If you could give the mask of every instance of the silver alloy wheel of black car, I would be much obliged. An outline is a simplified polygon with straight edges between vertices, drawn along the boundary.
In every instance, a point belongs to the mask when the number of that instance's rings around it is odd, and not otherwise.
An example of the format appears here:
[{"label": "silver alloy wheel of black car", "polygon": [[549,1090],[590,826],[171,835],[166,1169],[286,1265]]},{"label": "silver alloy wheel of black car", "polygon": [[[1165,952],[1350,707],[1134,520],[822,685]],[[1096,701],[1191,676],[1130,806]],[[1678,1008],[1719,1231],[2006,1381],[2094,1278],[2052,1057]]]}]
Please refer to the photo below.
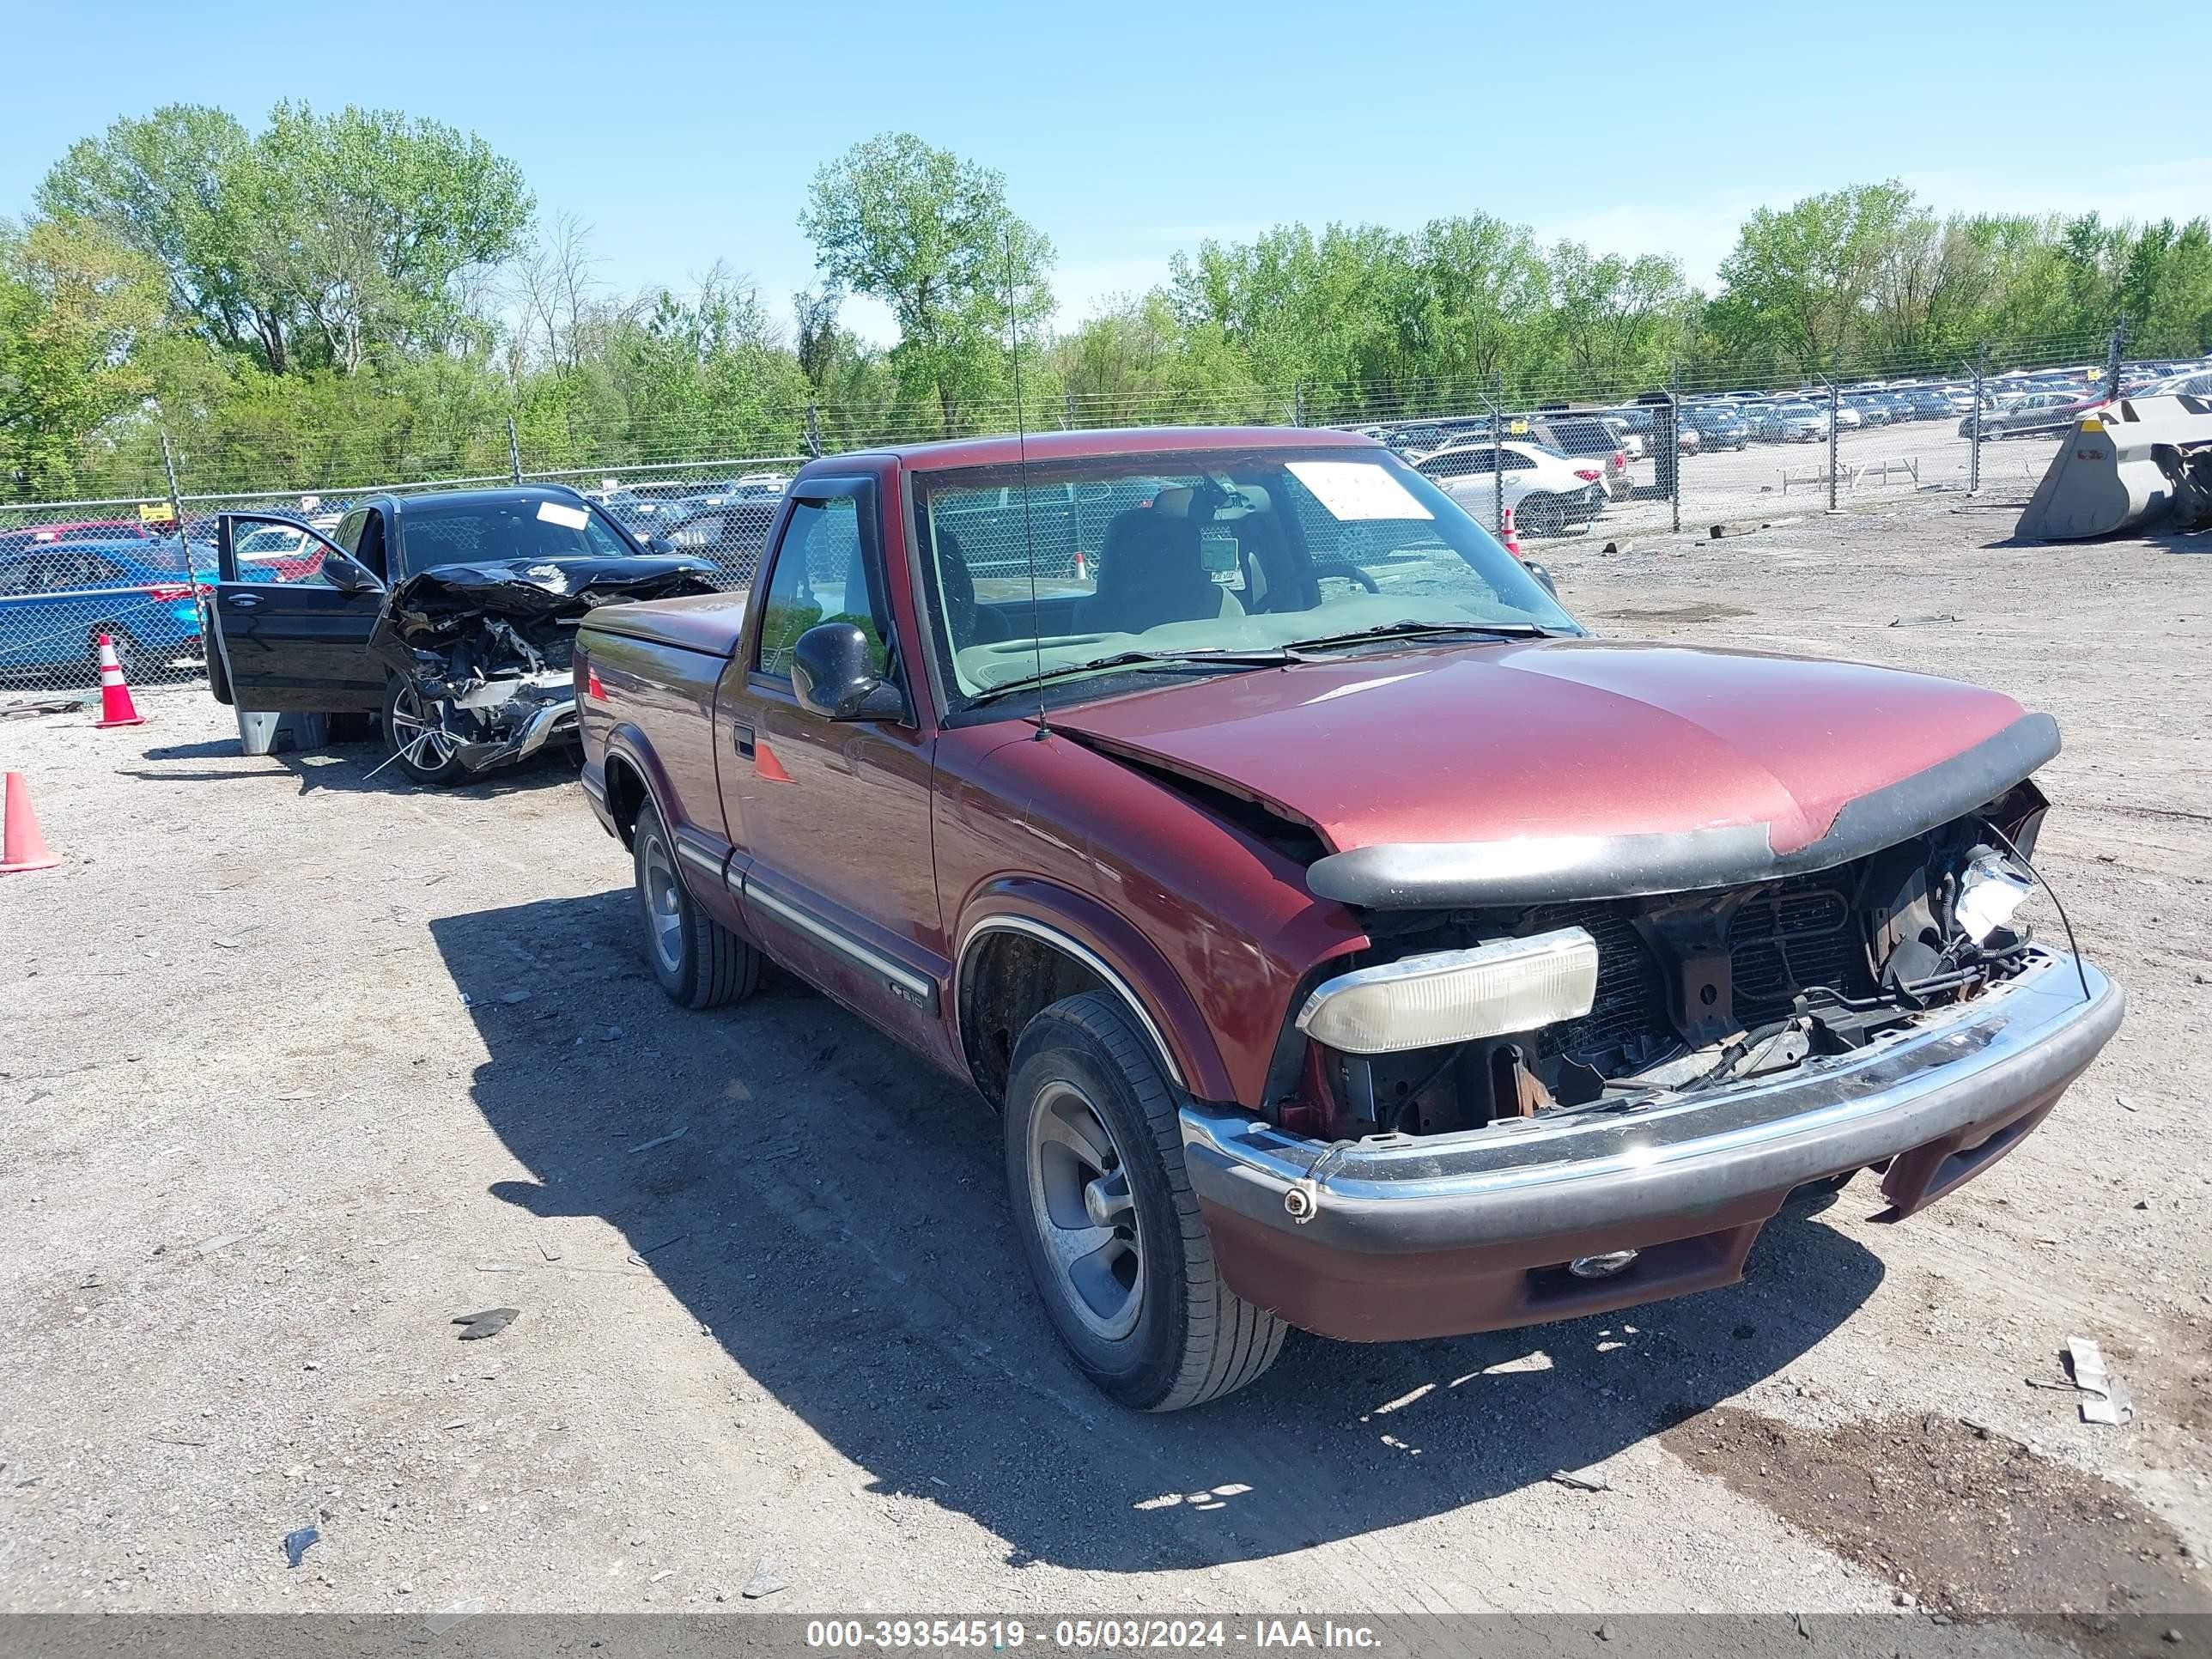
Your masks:
[{"label": "silver alloy wheel of black car", "polygon": [[402,682],[398,684],[387,704],[388,742],[410,771],[416,775],[443,773],[451,768],[455,757],[454,740],[429,720],[416,686]]},{"label": "silver alloy wheel of black car", "polygon": [[1097,1106],[1071,1081],[1062,1079],[1049,1083],[1035,1103],[1029,1121],[1029,1194],[1035,1225],[1060,1282],[1059,1288],[1068,1310],[1100,1338],[1117,1341],[1133,1331],[1142,1311],[1145,1284],[1143,1249],[1127,1169],[1114,1133]]}]

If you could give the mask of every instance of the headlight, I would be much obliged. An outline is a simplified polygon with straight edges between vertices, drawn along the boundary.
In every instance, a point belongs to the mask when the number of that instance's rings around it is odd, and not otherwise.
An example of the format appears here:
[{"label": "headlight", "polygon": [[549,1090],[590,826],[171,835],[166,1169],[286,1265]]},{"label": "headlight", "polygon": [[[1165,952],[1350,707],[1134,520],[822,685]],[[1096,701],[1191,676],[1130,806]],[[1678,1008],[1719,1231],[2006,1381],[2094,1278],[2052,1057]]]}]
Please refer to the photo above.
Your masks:
[{"label": "headlight", "polygon": [[1959,926],[1977,945],[1984,944],[1993,933],[2008,923],[2033,889],[2032,878],[1997,852],[1985,852],[1973,858],[1962,873],[1954,914]]},{"label": "headlight", "polygon": [[1337,976],[1317,987],[1297,1017],[1297,1026],[1309,1036],[1331,1048],[1359,1054],[1395,1053],[1528,1030],[1588,1013],[1593,1003],[1598,967],[1595,942],[1584,929],[1570,927],[1527,938],[1499,939],[1467,949],[1417,955]]}]

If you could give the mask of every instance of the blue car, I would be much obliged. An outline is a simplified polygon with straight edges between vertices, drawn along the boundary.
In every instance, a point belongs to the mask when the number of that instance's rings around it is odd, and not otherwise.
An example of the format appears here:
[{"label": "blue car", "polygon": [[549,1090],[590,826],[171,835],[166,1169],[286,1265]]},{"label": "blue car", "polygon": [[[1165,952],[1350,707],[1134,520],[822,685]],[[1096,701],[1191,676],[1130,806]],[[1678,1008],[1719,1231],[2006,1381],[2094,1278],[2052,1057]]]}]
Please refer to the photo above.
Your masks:
[{"label": "blue car", "polygon": [[[0,674],[94,666],[98,634],[111,635],[128,678],[157,674],[179,659],[200,656],[201,626],[195,583],[176,543],[144,540],[89,540],[58,543],[0,554]],[[192,569],[210,581],[216,564],[215,549],[194,544],[191,550]]]}]

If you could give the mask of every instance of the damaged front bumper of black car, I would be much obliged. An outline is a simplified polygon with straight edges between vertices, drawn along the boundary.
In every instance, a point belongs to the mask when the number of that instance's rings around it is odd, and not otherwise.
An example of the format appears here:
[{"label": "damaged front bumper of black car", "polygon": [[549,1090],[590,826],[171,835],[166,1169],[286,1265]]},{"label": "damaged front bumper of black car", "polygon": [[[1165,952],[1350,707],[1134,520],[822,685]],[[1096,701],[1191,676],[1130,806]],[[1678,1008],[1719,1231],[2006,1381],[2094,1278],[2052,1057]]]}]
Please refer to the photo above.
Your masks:
[{"label": "damaged front bumper of black car", "polygon": [[412,711],[423,725],[417,744],[443,750],[466,771],[476,772],[526,759],[549,744],[574,737],[578,719],[571,674],[575,631],[583,617],[603,605],[671,598],[713,591],[711,566],[681,556],[498,561],[437,567],[409,578],[388,595],[370,645],[412,691]]},{"label": "damaged front bumper of black car", "polygon": [[490,678],[425,705],[453,746],[453,757],[465,769],[475,772],[527,758],[551,742],[574,737],[578,717],[569,671],[564,666],[511,678]]}]

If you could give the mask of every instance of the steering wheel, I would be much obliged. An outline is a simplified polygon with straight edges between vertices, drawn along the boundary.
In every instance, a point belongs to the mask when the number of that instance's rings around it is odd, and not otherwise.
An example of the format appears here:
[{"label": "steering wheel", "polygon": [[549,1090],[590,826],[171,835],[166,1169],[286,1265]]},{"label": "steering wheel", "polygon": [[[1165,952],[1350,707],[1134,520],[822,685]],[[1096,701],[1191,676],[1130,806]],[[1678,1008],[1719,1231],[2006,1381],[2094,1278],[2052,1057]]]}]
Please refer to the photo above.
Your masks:
[{"label": "steering wheel", "polygon": [[1345,579],[1365,589],[1368,593],[1379,596],[1379,586],[1370,574],[1352,562],[1339,560],[1314,561],[1311,571],[1316,580],[1334,577]]}]

